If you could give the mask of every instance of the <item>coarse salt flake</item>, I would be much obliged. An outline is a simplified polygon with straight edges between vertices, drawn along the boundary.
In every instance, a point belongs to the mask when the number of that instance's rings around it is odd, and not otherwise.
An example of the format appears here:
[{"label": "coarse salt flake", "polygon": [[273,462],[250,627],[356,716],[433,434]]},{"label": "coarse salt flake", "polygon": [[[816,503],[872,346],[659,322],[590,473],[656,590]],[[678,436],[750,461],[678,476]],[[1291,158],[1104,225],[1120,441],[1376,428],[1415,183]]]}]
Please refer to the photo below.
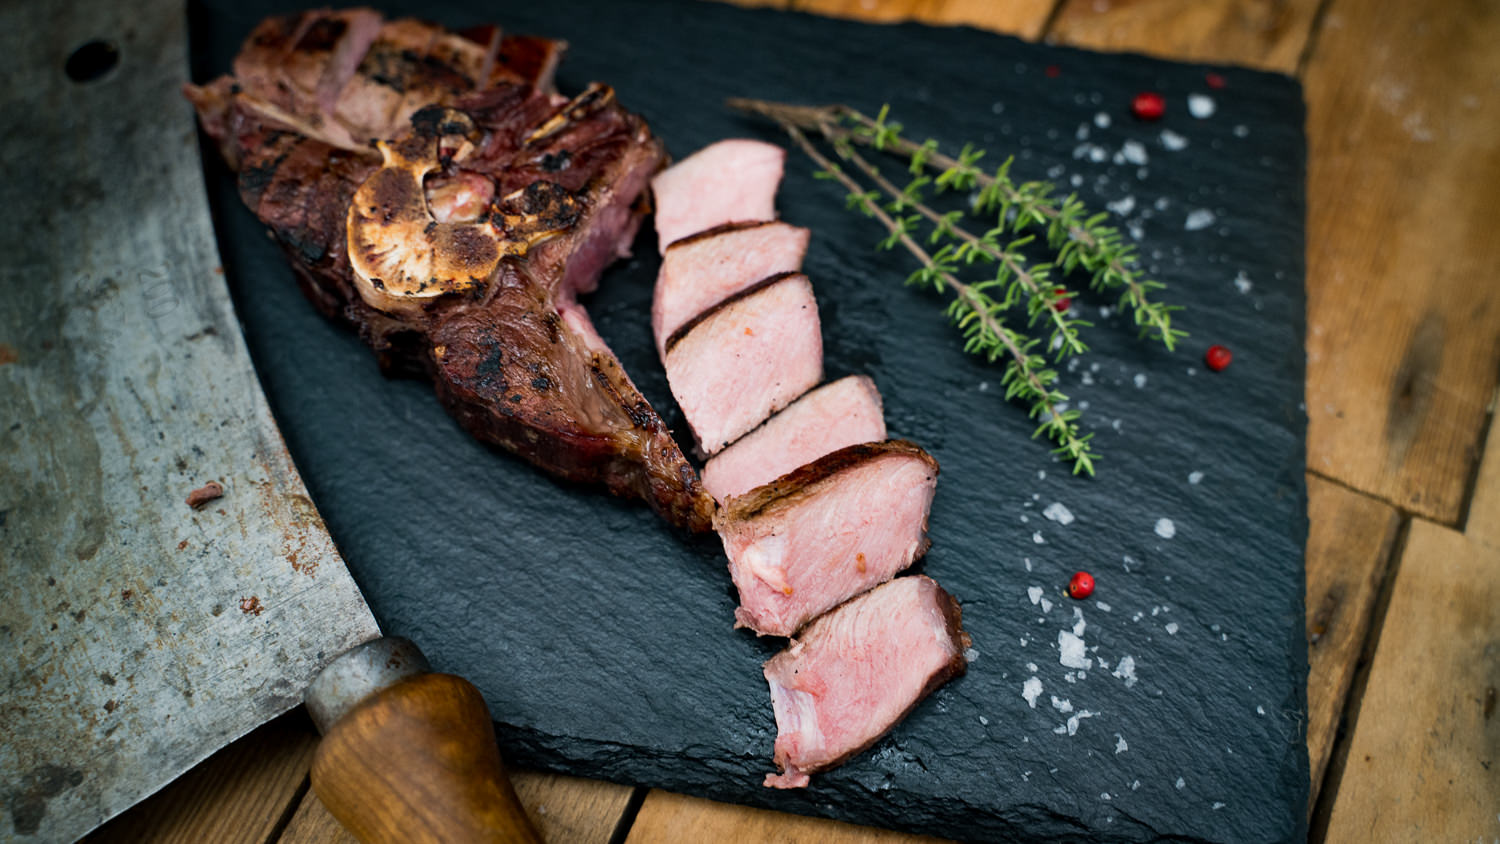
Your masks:
[{"label": "coarse salt flake", "polygon": [[1195,485],[1200,484],[1204,476],[1203,471],[1192,471],[1188,476],[1188,483]]},{"label": "coarse salt flake", "polygon": [[1088,669],[1092,667],[1092,659],[1087,657],[1085,642],[1077,635],[1067,630],[1058,632],[1059,662],[1065,667],[1076,669]]},{"label": "coarse salt flake", "polygon": [[1123,680],[1127,688],[1132,687],[1137,681],[1137,677],[1135,671],[1135,662],[1132,656],[1126,655],[1121,657],[1117,664],[1112,676]]},{"label": "coarse salt flake", "polygon": [[1175,535],[1175,525],[1171,519],[1163,517],[1158,519],[1154,527],[1154,532],[1163,539],[1172,539]]},{"label": "coarse salt flake", "polygon": [[1023,683],[1022,696],[1027,702],[1030,708],[1036,709],[1036,699],[1042,694],[1043,686],[1041,681],[1037,676],[1032,676]]},{"label": "coarse salt flake", "polygon": [[1032,605],[1037,605],[1040,601],[1044,591],[1041,586],[1030,586],[1027,591],[1030,601]]},{"label": "coarse salt flake", "polygon": [[1046,507],[1043,511],[1043,515],[1050,520],[1065,525],[1071,524],[1075,519],[1074,515],[1066,506],[1059,502],[1053,502]]},{"label": "coarse salt flake", "polygon": [[1202,94],[1190,94],[1187,99],[1189,111],[1194,118],[1205,119],[1212,116],[1216,109],[1216,104],[1213,98]]},{"label": "coarse salt flake", "polygon": [[1214,224],[1217,218],[1215,214],[1210,209],[1193,209],[1188,215],[1184,223],[1184,229],[1187,231],[1196,231],[1208,228]]}]

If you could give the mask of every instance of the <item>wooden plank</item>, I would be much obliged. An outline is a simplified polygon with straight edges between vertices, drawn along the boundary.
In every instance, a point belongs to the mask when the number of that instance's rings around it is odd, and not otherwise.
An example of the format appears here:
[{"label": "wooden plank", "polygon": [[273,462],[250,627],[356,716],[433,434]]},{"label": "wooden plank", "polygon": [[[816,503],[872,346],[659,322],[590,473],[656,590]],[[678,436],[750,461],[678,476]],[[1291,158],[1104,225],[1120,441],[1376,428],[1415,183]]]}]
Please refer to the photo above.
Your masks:
[{"label": "wooden plank", "polygon": [[1140,52],[1180,60],[1243,65],[1294,73],[1307,42],[1320,0],[1101,0],[1066,0],[1047,36],[1049,41],[1103,50]]},{"label": "wooden plank", "polygon": [[1472,539],[1500,547],[1500,437],[1495,429],[1492,416],[1485,452],[1473,490],[1465,525],[1465,533]]},{"label": "wooden plank", "polygon": [[857,826],[845,823],[720,803],[653,789],[644,802],[626,839],[626,844],[657,844],[661,842],[692,841],[696,842],[773,841],[779,844],[940,844],[941,839]]},{"label": "wooden plank", "polygon": [[[528,771],[517,771],[511,776],[518,794],[538,830],[547,841],[574,844],[608,844],[628,803],[633,789],[629,786]],[[304,797],[280,838],[278,844],[357,844],[357,839],[338,823],[310,790]]]},{"label": "wooden plank", "polygon": [[878,22],[916,20],[931,24],[968,25],[1034,40],[1039,38],[1056,0],[1007,0],[1001,3],[990,0],[800,0],[793,5],[795,9],[831,16]]},{"label": "wooden plank", "polygon": [[1412,526],[1361,705],[1328,828],[1328,841],[1489,841],[1500,836],[1500,720],[1496,716],[1496,686],[1500,678],[1500,550],[1419,519]]},{"label": "wooden plank", "polygon": [[1437,522],[1457,524],[1496,380],[1500,343],[1494,316],[1500,309],[1500,285],[1494,284],[1494,268],[1500,261],[1500,203],[1499,109],[1495,106],[1500,69],[1500,5],[1449,3],[1446,13],[1424,3],[1387,3],[1376,0],[1333,0],[1304,77],[1309,108],[1308,355],[1309,467]]},{"label": "wooden plank", "polygon": [[1390,506],[1311,475],[1308,479],[1310,530],[1306,554],[1307,576],[1306,620],[1309,644],[1309,660],[1307,734],[1312,789],[1310,804],[1316,799],[1358,661],[1362,652],[1399,525],[1400,515]]},{"label": "wooden plank", "polygon": [[150,841],[157,844],[213,842],[255,844],[267,841],[280,824],[306,780],[317,734],[302,708],[262,726],[208,759],[161,791],[99,829],[85,840],[93,843]]}]

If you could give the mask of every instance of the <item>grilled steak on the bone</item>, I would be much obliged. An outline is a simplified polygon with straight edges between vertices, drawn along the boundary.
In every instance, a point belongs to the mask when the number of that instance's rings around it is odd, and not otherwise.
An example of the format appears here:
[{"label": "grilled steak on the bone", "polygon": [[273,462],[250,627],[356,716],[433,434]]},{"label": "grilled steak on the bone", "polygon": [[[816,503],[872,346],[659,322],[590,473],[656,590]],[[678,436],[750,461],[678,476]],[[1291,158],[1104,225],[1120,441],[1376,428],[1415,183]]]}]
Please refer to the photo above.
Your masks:
[{"label": "grilled steak on the bone", "polygon": [[504,36],[492,27],[455,34],[413,19],[384,22],[371,10],[298,13],[262,21],[237,56],[233,74],[187,91],[207,131],[239,174],[240,195],[285,250],[304,291],[323,313],[354,325],[388,372],[430,375],[443,402],[470,432],[566,479],[606,484],[614,493],[642,498],[670,521],[693,530],[708,529],[713,505],[662,421],[634,386],[576,301],[576,294],[593,289],[604,266],[626,252],[641,221],[639,198],[665,159],[662,147],[639,118],[618,106],[609,87],[596,84],[572,100],[553,91],[551,76],[563,44],[544,39]]}]

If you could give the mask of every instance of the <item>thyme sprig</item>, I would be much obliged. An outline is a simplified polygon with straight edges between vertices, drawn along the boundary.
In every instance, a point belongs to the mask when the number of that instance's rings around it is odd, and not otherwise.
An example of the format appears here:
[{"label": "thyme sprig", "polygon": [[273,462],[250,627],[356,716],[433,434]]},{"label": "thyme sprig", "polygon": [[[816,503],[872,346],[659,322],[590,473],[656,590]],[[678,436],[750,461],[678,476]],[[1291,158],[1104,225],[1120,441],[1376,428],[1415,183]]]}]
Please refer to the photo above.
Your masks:
[{"label": "thyme sprig", "polygon": [[919,144],[903,136],[901,123],[890,120],[887,106],[874,118],[845,105],[805,106],[735,98],[729,105],[807,131],[816,131],[835,144],[842,142],[858,144],[904,157],[914,178],[933,170],[939,174],[929,183],[938,191],[977,191],[972,204],[976,213],[997,213],[1000,227],[1019,235],[1037,226],[1044,231],[1049,247],[1055,251],[1058,259],[1047,269],[1060,268],[1064,275],[1080,268],[1089,274],[1091,287],[1099,291],[1120,290],[1120,306],[1129,310],[1142,336],[1152,336],[1171,350],[1186,333],[1171,326],[1171,316],[1181,308],[1154,301],[1151,295],[1165,286],[1142,276],[1135,250],[1108,221],[1107,213],[1090,215],[1075,193],[1059,200],[1049,183],[1038,181],[1016,183],[1008,174],[1012,161],[1008,159],[991,174],[978,165],[985,152],[966,144],[956,158],[942,152],[933,138]]},{"label": "thyme sprig", "polygon": [[[1003,314],[1014,304],[1015,284],[1007,284],[1005,261],[1000,261],[1001,271],[996,278],[971,284],[961,281],[955,274],[963,258],[955,244],[944,244],[931,253],[911,236],[918,216],[894,216],[880,200],[880,193],[865,186],[821,153],[794,123],[780,123],[791,139],[821,167],[819,176],[839,181],[847,191],[847,206],[879,221],[888,231],[880,246],[888,250],[900,245],[916,257],[921,265],[907,280],[908,284],[953,294],[946,313],[965,337],[965,350],[992,363],[1006,358],[1001,380],[1006,399],[1031,402],[1030,417],[1041,420],[1032,437],[1045,434],[1057,444],[1053,452],[1073,462],[1073,472],[1092,474],[1097,455],[1091,449],[1092,434],[1082,434],[1078,425],[1079,411],[1066,408],[1067,396],[1057,389],[1058,371],[1048,368],[1044,357],[1034,352],[1038,339],[1024,337],[1004,324]],[[1014,242],[1000,251],[1018,265],[1014,252],[1024,244]],[[1007,291],[998,302],[990,292],[1003,287]],[[841,156],[853,156],[847,144],[838,150]]]}]

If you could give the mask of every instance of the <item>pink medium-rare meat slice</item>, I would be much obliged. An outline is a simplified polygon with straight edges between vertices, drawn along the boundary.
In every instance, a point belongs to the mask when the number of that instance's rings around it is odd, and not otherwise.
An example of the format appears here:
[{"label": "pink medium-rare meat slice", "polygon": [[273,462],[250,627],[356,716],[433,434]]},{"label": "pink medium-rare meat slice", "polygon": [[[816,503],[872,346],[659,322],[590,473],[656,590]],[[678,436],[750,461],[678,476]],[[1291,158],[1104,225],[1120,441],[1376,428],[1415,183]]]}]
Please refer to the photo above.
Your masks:
[{"label": "pink medium-rare meat slice", "polygon": [[810,620],[854,596],[894,577],[927,549],[927,521],[938,472],[937,462],[919,446],[900,439],[850,446],[827,455],[745,495],[728,499],[715,517],[714,526],[720,535],[740,600],[735,622],[762,635],[790,636]]},{"label": "pink medium-rare meat slice", "polygon": [[701,455],[713,455],[821,381],[822,363],[821,329],[811,283],[800,273],[789,273],[761,280],[684,325],[667,341],[664,362],[668,384],[696,438]]},{"label": "pink medium-rare meat slice", "polygon": [[765,786],[797,789],[809,784],[808,774],[833,768],[872,745],[902,720],[923,698],[951,678],[965,673],[970,636],[963,630],[959,603],[933,580],[921,575],[896,579],[846,603],[810,624],[788,647],[765,663],[763,672],[769,686],[778,730],[773,756],[782,773],[766,775]]},{"label": "pink medium-rare meat slice", "polygon": [[704,488],[718,501],[741,495],[836,450],[849,445],[882,441],[886,436],[881,397],[869,376],[857,375],[843,378],[810,391],[756,429],[710,459],[702,471]]},{"label": "pink medium-rare meat slice", "polygon": [[659,353],[663,353],[667,339],[679,328],[694,317],[759,280],[782,273],[800,271],[811,233],[806,229],[775,221],[729,224],[680,239],[666,249],[653,296],[652,325]]},{"label": "pink medium-rare meat slice", "polygon": [[785,151],[779,146],[749,139],[730,139],[709,145],[657,175],[651,182],[656,204],[655,222],[661,251],[677,240],[727,223],[771,220],[775,218],[775,197],[784,169]]}]

